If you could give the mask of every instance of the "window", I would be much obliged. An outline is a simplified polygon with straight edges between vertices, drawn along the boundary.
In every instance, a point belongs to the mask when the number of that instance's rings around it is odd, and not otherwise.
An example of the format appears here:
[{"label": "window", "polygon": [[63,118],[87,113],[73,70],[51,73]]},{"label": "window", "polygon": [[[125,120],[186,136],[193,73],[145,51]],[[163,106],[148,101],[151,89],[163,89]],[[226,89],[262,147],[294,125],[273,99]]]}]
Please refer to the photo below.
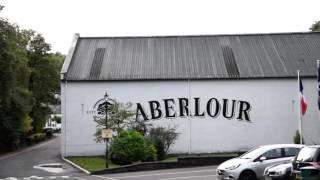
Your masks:
[{"label": "window", "polygon": [[268,159],[273,159],[282,157],[281,148],[276,148],[278,149],[273,149],[266,152],[261,156],[263,156],[267,158]]},{"label": "window", "polygon": [[297,156],[296,160],[300,162],[312,162],[315,158],[316,152],[317,154],[317,149],[312,147],[305,147],[304,149],[303,147]]},{"label": "window", "polygon": [[235,58],[235,56],[231,47],[227,46],[222,46],[221,48],[222,50],[225,66],[227,70],[229,77],[239,77],[240,75]]},{"label": "window", "polygon": [[298,148],[284,148],[284,156],[286,157],[290,157],[295,156],[299,153],[300,149]]},{"label": "window", "polygon": [[317,162],[320,162],[320,150],[319,152],[320,149],[318,149],[318,153]]},{"label": "window", "polygon": [[90,79],[94,79],[95,80],[99,78],[101,72],[103,60],[104,59],[105,51],[107,49],[103,48],[97,48],[94,55],[90,71]]}]

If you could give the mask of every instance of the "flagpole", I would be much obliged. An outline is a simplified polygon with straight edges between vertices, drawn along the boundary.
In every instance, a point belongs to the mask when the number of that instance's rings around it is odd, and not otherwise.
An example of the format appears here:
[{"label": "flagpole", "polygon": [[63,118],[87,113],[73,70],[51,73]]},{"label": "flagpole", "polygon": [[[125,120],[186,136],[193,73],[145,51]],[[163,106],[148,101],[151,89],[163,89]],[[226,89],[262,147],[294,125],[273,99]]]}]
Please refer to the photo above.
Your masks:
[{"label": "flagpole", "polygon": [[317,63],[317,84],[318,98],[318,118],[320,121],[320,61],[318,58]]},{"label": "flagpole", "polygon": [[301,107],[301,99],[300,84],[300,72],[301,71],[297,70],[298,78],[298,101],[297,105],[298,103],[298,107],[299,121],[298,119],[299,123],[299,127],[300,139],[300,144],[302,144],[302,122]]}]

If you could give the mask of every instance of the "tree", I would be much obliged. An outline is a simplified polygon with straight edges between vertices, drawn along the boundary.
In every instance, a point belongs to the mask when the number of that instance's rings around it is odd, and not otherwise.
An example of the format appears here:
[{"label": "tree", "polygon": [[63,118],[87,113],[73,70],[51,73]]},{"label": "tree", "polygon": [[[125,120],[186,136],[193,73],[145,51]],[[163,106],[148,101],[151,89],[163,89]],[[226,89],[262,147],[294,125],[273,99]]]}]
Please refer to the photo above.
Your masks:
[{"label": "tree", "polygon": [[32,101],[31,97],[32,93],[28,89],[28,79],[30,72],[27,63],[27,51],[25,50],[26,44],[25,38],[17,26],[11,25],[6,19],[0,18],[0,89],[0,149],[12,149],[18,147],[20,136],[20,129],[23,124],[23,119],[25,119],[32,106]]},{"label": "tree", "polygon": [[25,33],[27,34],[29,39],[28,44],[28,65],[31,70],[31,74],[29,80],[29,89],[32,93],[34,101],[34,105],[30,114],[33,120],[33,126],[35,132],[41,132],[50,111],[48,104],[54,103],[55,99],[54,96],[57,91],[59,91],[59,70],[61,66],[63,57],[59,54],[50,54],[50,45],[46,43],[43,37],[33,31],[30,31]]},{"label": "tree", "polygon": [[[0,150],[16,148],[19,144],[21,138],[32,129],[38,132],[42,131],[43,126],[45,122],[49,110],[47,105],[54,100],[54,93],[59,91],[59,71],[64,57],[58,53],[49,53],[50,45],[46,43],[43,37],[34,31],[30,30],[21,30],[18,25],[9,24],[8,19],[0,18],[0,106]],[[0,12],[4,6],[0,5]],[[29,126],[32,122],[32,127]]]},{"label": "tree", "polygon": [[53,82],[54,80],[54,85],[53,85],[56,92],[60,94],[60,71],[62,67],[65,57],[64,55],[59,52],[55,52],[57,53],[50,53],[48,58],[50,65],[54,71],[54,77]]},{"label": "tree", "polygon": [[120,103],[115,100],[112,99],[107,102],[104,102],[98,105],[98,115],[100,116],[96,116],[95,115],[94,120],[97,124],[97,129],[94,135],[95,137],[96,142],[102,142],[101,131],[102,129],[106,127],[106,104],[108,108],[108,114],[107,112],[108,118],[108,128],[111,129],[119,134],[124,128],[129,127],[133,120],[132,118],[134,114],[130,109],[131,109],[132,105],[132,103],[125,103],[127,104]]},{"label": "tree", "polygon": [[317,21],[313,24],[312,25],[310,28],[310,30],[314,32],[319,31],[320,31],[320,21]]}]

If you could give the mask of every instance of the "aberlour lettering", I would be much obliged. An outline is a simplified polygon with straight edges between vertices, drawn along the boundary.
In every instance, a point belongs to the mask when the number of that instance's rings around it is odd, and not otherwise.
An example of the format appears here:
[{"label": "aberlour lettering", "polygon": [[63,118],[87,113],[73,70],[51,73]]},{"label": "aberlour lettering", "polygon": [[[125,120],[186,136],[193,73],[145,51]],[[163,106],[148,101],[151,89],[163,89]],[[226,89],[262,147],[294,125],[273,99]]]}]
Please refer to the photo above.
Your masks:
[{"label": "aberlour lettering", "polygon": [[222,102],[215,98],[210,98],[207,102],[205,107],[200,107],[200,98],[195,96],[193,105],[189,104],[189,98],[177,98],[177,100],[173,99],[163,99],[163,104],[156,100],[148,102],[150,115],[146,111],[144,107],[139,103],[137,103],[136,115],[136,119],[143,119],[144,121],[151,120],[161,119],[162,117],[166,118],[185,117],[205,117],[206,115],[212,118],[217,118],[222,112],[222,116],[227,119],[231,119],[235,118],[239,120],[245,120],[250,122],[250,115],[251,107],[250,103],[246,101],[236,100],[222,99]]}]

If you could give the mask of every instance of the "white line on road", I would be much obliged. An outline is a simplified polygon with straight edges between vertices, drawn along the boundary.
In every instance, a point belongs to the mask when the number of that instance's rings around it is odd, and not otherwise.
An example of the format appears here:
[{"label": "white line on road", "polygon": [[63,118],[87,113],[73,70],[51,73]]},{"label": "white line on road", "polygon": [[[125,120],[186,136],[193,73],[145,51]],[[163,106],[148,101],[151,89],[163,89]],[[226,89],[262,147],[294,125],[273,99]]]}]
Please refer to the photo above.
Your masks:
[{"label": "white line on road", "polygon": [[96,175],[92,175],[92,176],[104,179],[115,180],[119,180],[117,179],[108,177]]},{"label": "white line on road", "polygon": [[78,177],[73,177],[74,179],[83,180],[87,180],[79,177]]},{"label": "white line on road", "polygon": [[181,172],[167,173],[163,173],[147,174],[142,175],[128,176],[123,176],[113,177],[117,179],[114,179],[109,177],[101,176],[97,176],[97,177],[113,180],[121,179],[130,178],[136,178],[150,176],[154,176],[169,175],[184,174],[194,173],[203,172],[216,172],[212,169],[208,169],[210,170],[205,170],[191,171]]},{"label": "white line on road", "polygon": [[204,177],[215,177],[218,175],[205,175],[201,176],[191,176],[177,177],[172,178],[160,179],[158,180],[167,180],[182,179],[190,179]]}]

